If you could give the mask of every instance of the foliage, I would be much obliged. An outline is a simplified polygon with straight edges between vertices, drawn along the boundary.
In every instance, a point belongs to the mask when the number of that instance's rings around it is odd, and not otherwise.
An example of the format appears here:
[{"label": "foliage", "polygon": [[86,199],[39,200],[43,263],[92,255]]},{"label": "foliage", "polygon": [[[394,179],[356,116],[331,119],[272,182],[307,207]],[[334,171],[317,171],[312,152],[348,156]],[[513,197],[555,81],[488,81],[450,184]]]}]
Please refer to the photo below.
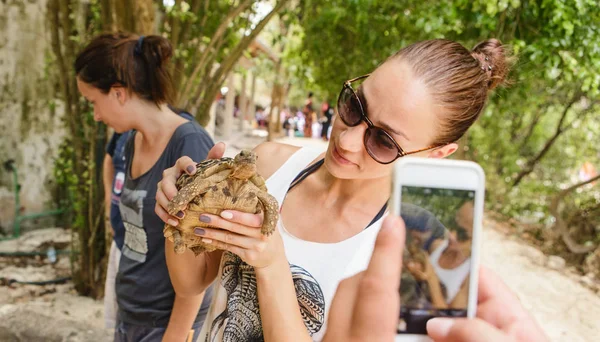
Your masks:
[{"label": "foliage", "polygon": [[59,155],[55,161],[54,172],[58,186],[66,190],[62,199],[62,206],[70,208],[71,228],[74,235],[72,249],[76,252],[72,259],[72,272],[76,288],[80,294],[87,295],[97,298],[102,296],[107,255],[103,220],[104,214],[100,178],[100,167],[104,152],[104,145],[106,141],[106,130],[104,126],[94,121],[88,104],[81,100],[77,90],[75,74],[72,68],[76,52],[89,37],[99,30],[98,15],[98,3],[93,2],[88,5],[78,4],[69,0],[49,0],[47,11],[54,57],[51,61],[54,67],[48,76],[57,80],[60,87],[56,95],[63,102],[65,111],[64,123],[68,130],[68,135],[61,146]]},{"label": "foliage", "polygon": [[[594,0],[563,1],[559,0],[474,0],[436,1],[332,0],[322,1],[304,0],[297,12],[302,29],[302,42],[296,51],[305,66],[298,72],[300,76],[313,81],[324,91],[335,94],[345,80],[371,71],[395,51],[411,42],[435,38],[450,38],[470,47],[483,40],[494,37],[507,44],[519,59],[511,74],[512,86],[494,91],[487,109],[465,139],[464,156],[480,163],[486,171],[488,182],[488,206],[492,209],[528,222],[541,222],[550,230],[555,219],[548,211],[549,200],[559,191],[578,181],[577,172],[586,160],[600,169],[600,157],[597,146],[600,136],[599,106],[600,99],[600,5]],[[600,205],[600,192],[597,183],[571,195],[573,203],[586,203],[586,208]],[[570,232],[575,238],[599,244],[600,230],[590,233],[572,219],[573,226]],[[583,214],[582,210],[575,210],[575,214]]]},{"label": "foliage", "polygon": [[161,32],[169,37],[175,49],[174,68],[174,82],[179,96],[177,105],[197,113],[196,117],[201,124],[206,125],[209,119],[209,110],[224,81],[252,42],[265,27],[267,23],[287,6],[290,0],[268,1],[253,1],[249,0],[231,1],[220,0],[216,1],[206,1],[195,0],[187,1],[176,0],[173,5],[161,9],[166,18],[161,24]]}]

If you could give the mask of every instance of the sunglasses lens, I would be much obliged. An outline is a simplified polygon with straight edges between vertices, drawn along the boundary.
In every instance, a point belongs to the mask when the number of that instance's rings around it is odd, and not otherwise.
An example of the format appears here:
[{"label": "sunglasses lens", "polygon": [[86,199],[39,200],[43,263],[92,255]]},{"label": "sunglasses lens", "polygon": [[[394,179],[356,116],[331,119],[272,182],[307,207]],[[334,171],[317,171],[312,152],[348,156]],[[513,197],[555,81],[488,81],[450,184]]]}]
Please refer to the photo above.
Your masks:
[{"label": "sunglasses lens", "polygon": [[382,163],[388,163],[394,160],[398,155],[399,151],[392,139],[384,130],[376,127],[371,127],[366,130],[365,135],[365,145],[368,153],[376,160]]},{"label": "sunglasses lens", "polygon": [[354,126],[358,125],[361,121],[361,108],[358,99],[354,94],[352,90],[345,86],[339,97],[338,102],[338,112],[340,117],[344,123],[348,126]]}]

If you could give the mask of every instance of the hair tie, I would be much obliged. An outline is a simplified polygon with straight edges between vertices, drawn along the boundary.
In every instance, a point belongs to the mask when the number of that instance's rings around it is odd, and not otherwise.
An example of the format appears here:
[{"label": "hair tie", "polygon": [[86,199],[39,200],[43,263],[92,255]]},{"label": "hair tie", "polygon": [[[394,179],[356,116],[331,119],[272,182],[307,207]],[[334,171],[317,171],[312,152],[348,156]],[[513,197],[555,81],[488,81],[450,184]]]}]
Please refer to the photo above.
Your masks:
[{"label": "hair tie", "polygon": [[489,57],[486,55],[484,55],[484,61],[487,62],[487,65],[483,65],[483,63],[481,63],[481,69],[485,72],[492,71],[493,67],[492,66],[489,62]]},{"label": "hair tie", "polygon": [[140,56],[142,55],[142,47],[143,41],[145,36],[141,35],[137,41],[136,45],[134,49],[134,54]]}]

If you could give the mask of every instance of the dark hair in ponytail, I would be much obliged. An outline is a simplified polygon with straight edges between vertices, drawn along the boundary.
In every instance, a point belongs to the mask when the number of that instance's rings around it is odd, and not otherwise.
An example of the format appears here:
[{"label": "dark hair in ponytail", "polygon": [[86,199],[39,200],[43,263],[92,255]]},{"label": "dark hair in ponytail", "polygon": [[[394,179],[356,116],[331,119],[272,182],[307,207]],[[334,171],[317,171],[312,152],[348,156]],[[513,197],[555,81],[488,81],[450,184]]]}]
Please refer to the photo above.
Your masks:
[{"label": "dark hair in ponytail", "polygon": [[173,52],[171,45],[168,40],[160,36],[153,35],[147,36],[140,36],[124,33],[114,33],[112,34],[103,34],[96,37],[80,52],[75,61],[75,71],[80,80],[94,86],[104,93],[108,93],[115,84],[123,86],[140,97],[159,105],[163,103],[173,103],[174,93],[171,77],[167,67],[168,62],[172,56]]}]

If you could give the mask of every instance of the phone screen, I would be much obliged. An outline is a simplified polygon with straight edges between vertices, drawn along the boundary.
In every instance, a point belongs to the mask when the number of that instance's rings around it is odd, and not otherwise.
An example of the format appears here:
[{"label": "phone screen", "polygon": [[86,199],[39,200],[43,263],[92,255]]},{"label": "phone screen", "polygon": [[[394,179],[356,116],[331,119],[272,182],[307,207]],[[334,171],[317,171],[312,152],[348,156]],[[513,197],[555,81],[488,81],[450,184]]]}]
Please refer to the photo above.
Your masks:
[{"label": "phone screen", "polygon": [[401,191],[400,213],[406,225],[406,246],[403,258],[403,266],[400,290],[401,303],[400,317],[397,334],[426,334],[426,322],[433,317],[467,317],[469,286],[469,279],[471,267],[471,252],[473,225],[475,191],[454,189],[402,186]]}]

